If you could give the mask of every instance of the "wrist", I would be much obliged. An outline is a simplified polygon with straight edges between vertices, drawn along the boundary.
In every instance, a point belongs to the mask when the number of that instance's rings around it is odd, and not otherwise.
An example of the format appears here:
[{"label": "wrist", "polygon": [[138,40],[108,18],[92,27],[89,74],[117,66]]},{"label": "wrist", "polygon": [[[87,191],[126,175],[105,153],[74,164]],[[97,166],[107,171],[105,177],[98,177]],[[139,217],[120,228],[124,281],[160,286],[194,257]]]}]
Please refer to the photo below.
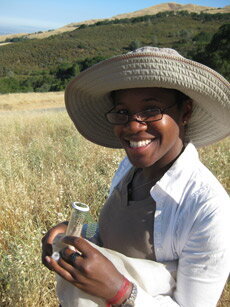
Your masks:
[{"label": "wrist", "polygon": [[123,307],[130,307],[135,306],[135,302],[137,295],[137,286],[134,284],[132,284],[132,289],[129,296],[120,306]]},{"label": "wrist", "polygon": [[120,287],[115,296],[106,301],[107,305],[106,306],[108,307],[113,306],[117,306],[121,305],[124,301],[126,301],[128,297],[129,297],[132,290],[132,284],[127,278],[123,277],[123,281]]},{"label": "wrist", "polygon": [[111,305],[114,307],[123,306],[123,302],[124,303],[127,301],[131,294],[133,288],[133,284],[130,282],[129,283],[129,287],[128,285],[127,291],[121,299],[116,302],[118,303]]}]

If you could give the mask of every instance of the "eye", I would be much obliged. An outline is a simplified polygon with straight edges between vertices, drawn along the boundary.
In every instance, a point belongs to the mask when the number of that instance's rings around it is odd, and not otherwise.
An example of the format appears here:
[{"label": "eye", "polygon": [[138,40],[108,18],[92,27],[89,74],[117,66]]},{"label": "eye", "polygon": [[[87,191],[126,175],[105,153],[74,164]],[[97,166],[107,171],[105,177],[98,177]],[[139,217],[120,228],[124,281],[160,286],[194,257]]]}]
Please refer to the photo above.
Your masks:
[{"label": "eye", "polygon": [[148,113],[157,113],[161,110],[158,108],[155,108],[147,110],[150,112]]},{"label": "eye", "polygon": [[154,108],[145,110],[142,112],[140,112],[144,115],[150,116],[155,115],[160,113],[160,109],[158,108]]},{"label": "eye", "polygon": [[116,110],[114,111],[118,114],[123,114],[128,115],[129,114],[128,110],[124,109],[118,109],[120,110]]}]

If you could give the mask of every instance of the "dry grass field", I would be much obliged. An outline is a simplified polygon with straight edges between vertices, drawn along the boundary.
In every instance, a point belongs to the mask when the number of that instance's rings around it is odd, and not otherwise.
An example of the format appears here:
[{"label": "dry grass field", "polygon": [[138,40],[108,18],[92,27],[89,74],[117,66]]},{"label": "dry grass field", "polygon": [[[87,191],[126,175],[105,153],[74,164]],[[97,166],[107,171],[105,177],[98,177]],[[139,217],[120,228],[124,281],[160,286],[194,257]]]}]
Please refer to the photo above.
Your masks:
[{"label": "dry grass field", "polygon": [[[90,205],[92,216],[97,219],[99,210],[108,194],[110,180],[119,162],[123,156],[123,151],[99,147],[83,139],[76,131],[65,111],[59,112],[51,111],[52,108],[63,107],[63,93],[38,94],[32,93],[28,94],[1,95],[0,110],[0,203],[0,306],[29,307],[41,306],[48,307],[58,306],[55,294],[55,281],[54,274],[42,266],[40,258],[41,249],[40,241],[45,232],[53,225],[68,218],[70,210],[70,203],[75,200],[82,201]],[[204,162],[216,175],[229,192],[229,150],[230,140],[227,139],[219,143],[200,150],[201,157]],[[226,287],[219,306],[224,307],[230,306],[230,287]],[[35,108],[42,109],[49,108],[50,112],[29,112]]]},{"label": "dry grass field", "polygon": [[19,110],[24,111],[28,110],[41,109],[55,108],[64,107],[64,92],[49,92],[47,93],[24,93],[10,94],[6,94],[0,95],[0,112],[3,111],[15,111]]}]

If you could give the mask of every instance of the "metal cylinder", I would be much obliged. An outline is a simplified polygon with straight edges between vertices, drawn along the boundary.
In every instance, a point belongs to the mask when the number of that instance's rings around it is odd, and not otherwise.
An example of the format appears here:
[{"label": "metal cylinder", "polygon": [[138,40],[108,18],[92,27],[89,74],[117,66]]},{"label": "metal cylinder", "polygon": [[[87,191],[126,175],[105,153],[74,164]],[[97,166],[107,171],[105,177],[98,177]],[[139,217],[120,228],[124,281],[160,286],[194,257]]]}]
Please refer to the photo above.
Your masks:
[{"label": "metal cylinder", "polygon": [[72,205],[72,210],[68,226],[66,231],[66,235],[75,236],[79,237],[80,236],[81,236],[82,227],[84,223],[87,219],[87,216],[89,212],[89,206],[83,203],[79,202],[73,202]]}]

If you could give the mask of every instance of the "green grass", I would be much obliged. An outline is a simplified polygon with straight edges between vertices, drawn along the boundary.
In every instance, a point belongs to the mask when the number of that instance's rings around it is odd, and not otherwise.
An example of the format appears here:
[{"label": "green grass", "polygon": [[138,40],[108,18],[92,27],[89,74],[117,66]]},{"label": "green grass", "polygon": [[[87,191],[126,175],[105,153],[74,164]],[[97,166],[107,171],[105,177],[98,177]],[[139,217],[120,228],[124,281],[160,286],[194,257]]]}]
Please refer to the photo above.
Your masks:
[{"label": "green grass", "polygon": [[[71,202],[76,200],[84,202],[90,205],[93,217],[97,218],[100,209],[108,193],[110,180],[119,162],[123,156],[123,151],[103,148],[88,142],[79,135],[65,112],[51,113],[21,113],[1,116],[0,125],[0,197],[1,201],[0,208],[0,306],[42,306],[49,307],[58,305],[56,300],[54,274],[41,265],[41,250],[40,241],[45,232],[52,226],[61,221],[68,219]],[[207,166],[211,168],[226,188],[229,189],[229,175],[227,165],[229,168],[229,139],[201,150],[201,156]],[[221,307],[229,305],[230,295],[229,288],[226,288]]]}]

